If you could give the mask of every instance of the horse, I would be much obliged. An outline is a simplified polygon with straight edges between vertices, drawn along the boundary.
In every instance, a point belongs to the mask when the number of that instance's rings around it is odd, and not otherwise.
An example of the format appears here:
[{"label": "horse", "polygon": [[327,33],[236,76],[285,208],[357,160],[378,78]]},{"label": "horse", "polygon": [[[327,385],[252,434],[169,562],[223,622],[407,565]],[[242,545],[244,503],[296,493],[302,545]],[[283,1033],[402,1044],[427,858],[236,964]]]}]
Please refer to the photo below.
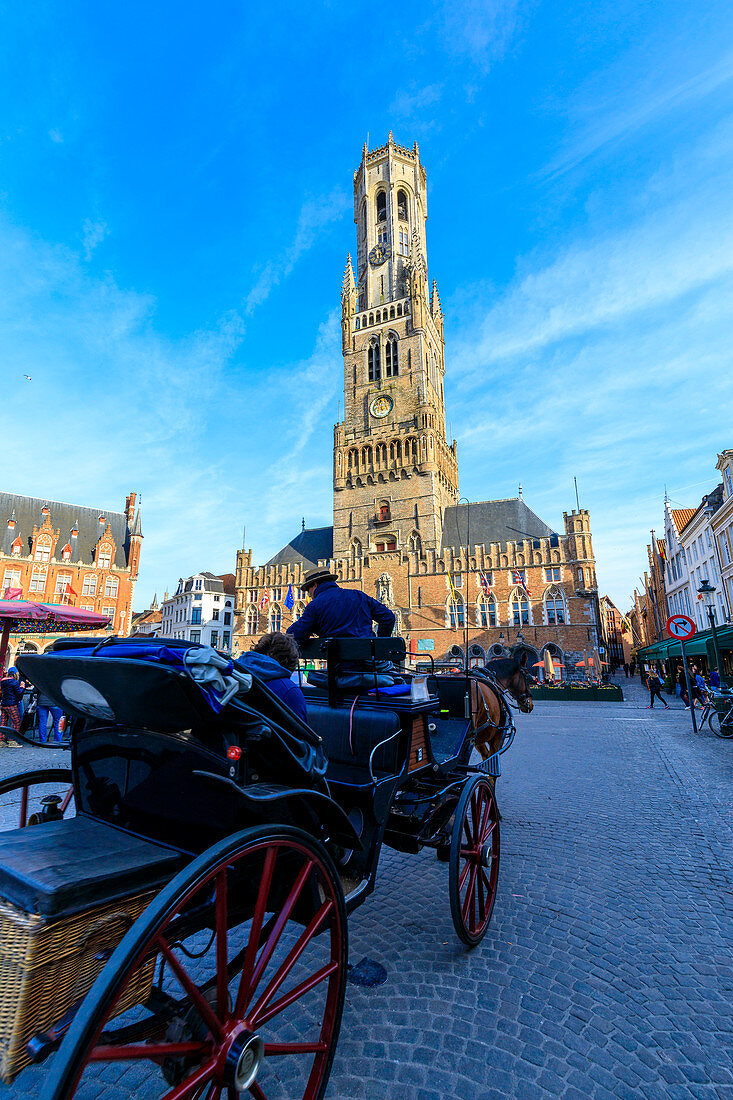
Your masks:
[{"label": "horse", "polygon": [[[499,751],[503,735],[503,705],[498,694],[488,682],[474,678],[472,682],[472,712],[475,735],[475,746],[484,761]],[[489,661],[484,667],[493,677],[498,685],[514,698],[523,713],[531,713],[534,704],[530,691],[531,679],[526,670],[527,655],[525,651],[520,658],[501,658]]]}]

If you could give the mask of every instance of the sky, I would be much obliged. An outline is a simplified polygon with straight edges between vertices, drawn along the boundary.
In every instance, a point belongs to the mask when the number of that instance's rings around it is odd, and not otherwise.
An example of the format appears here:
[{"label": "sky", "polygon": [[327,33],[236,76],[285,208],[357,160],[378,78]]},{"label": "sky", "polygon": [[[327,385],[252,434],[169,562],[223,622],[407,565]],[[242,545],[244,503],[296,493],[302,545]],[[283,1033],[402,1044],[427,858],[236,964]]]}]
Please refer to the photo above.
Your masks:
[{"label": "sky", "polygon": [[728,2],[625,0],[451,0],[434,4],[281,3],[276,9],[232,2],[157,4],[9,3],[0,1],[0,430],[4,490],[120,511],[130,489],[141,495],[144,539],[136,609],[195,571],[232,572],[243,540],[261,564],[301,528],[332,522],[331,446],[343,383],[340,349],[340,287],[347,252],[356,250],[351,181],[364,143],[418,142],[429,184],[428,263],[445,312],[447,410],[451,433],[459,442],[460,492],[471,501],[515,496],[521,482],[526,502],[554,529],[576,501],[590,510],[599,587],[625,610],[643,572],[650,527],[662,532],[665,489],[675,506],[694,506],[717,483],[716,453],[733,445],[733,9]]}]

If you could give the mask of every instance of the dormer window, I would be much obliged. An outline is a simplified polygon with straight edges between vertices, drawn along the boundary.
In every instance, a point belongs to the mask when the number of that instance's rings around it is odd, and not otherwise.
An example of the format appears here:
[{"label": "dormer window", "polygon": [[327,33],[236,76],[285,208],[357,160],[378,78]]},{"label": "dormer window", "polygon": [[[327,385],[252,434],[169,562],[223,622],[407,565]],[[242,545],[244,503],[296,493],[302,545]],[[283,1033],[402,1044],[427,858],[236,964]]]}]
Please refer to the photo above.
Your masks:
[{"label": "dormer window", "polygon": [[724,473],[727,495],[729,497],[733,496],[733,476],[730,467],[726,467]]},{"label": "dormer window", "polygon": [[386,222],[386,191],[380,191],[376,197],[376,217],[377,223]]},{"label": "dormer window", "polygon": [[12,554],[18,556],[21,554],[22,546],[22,541],[19,537],[12,543]]},{"label": "dormer window", "polygon": [[107,569],[111,567],[111,548],[107,546],[103,546],[98,549],[96,560],[97,566],[102,569]]},{"label": "dormer window", "polygon": [[71,547],[67,544],[62,551],[62,560],[66,561],[70,560],[71,554]]}]

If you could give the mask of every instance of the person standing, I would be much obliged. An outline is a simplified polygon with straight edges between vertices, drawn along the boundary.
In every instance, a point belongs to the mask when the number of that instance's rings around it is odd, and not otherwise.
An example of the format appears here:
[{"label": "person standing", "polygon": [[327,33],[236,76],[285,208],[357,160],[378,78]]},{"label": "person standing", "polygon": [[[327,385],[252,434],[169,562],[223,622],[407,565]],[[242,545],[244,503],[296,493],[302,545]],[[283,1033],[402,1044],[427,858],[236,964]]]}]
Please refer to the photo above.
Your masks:
[{"label": "person standing", "polygon": [[56,705],[51,698],[44,694],[39,689],[37,700],[37,708],[39,739],[40,743],[47,743],[48,737],[48,723],[50,713],[53,725],[53,743],[62,743],[62,737],[60,722],[63,715],[63,709]]},{"label": "person standing", "polygon": [[630,677],[633,678],[635,674],[636,664],[635,660],[632,659],[631,663],[630,664]]},{"label": "person standing", "polygon": [[712,689],[719,690],[720,688],[720,678],[719,673],[717,668],[713,668],[710,673],[710,685]]},{"label": "person standing", "polygon": [[628,661],[626,661],[623,665],[624,672],[626,678],[629,678],[629,670],[630,666]]},{"label": "person standing", "polygon": [[[20,705],[26,685],[20,680],[16,669],[9,669],[0,682],[0,724],[8,727],[19,732],[21,718]],[[7,740],[3,733],[0,737],[0,743],[6,743]]]},{"label": "person standing", "polygon": [[689,709],[690,703],[688,695],[684,666],[680,664],[677,681],[680,691],[680,696],[684,704],[685,709]]},{"label": "person standing", "polygon": [[661,695],[661,690],[662,684],[657,671],[652,669],[647,678],[647,683],[650,693],[650,703],[648,709],[654,709],[654,703],[655,697],[658,697],[665,709],[669,709],[668,705]]}]

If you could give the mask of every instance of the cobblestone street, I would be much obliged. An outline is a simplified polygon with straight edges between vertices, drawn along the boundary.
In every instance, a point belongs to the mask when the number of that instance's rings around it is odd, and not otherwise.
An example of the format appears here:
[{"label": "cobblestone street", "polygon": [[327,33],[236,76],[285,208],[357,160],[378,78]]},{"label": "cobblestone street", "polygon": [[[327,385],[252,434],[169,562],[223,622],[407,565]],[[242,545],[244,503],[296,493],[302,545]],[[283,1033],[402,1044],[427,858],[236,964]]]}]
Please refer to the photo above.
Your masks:
[{"label": "cobblestone street", "polygon": [[[429,850],[415,857],[384,851],[375,895],[350,918],[350,960],[357,964],[365,955],[387,968],[387,984],[371,989],[349,984],[339,1046],[327,1095],[330,1100],[478,1100],[562,1098],[569,1100],[733,1098],[731,868],[733,743],[692,733],[689,715],[675,699],[668,710],[649,710],[638,681],[620,680],[627,701],[608,704],[538,703],[532,716],[520,715],[516,742],[502,760],[504,772],[496,787],[503,816],[499,894],[488,935],[473,953],[462,948],[453,932],[448,901],[448,869]],[[3,776],[31,767],[67,764],[67,753],[2,749],[0,763]],[[32,1069],[0,1092],[2,1100],[37,1097],[44,1069]],[[123,1089],[100,1085],[99,1100],[123,1100],[134,1093]],[[160,1095],[158,1077],[134,1092],[139,1100]]]}]

